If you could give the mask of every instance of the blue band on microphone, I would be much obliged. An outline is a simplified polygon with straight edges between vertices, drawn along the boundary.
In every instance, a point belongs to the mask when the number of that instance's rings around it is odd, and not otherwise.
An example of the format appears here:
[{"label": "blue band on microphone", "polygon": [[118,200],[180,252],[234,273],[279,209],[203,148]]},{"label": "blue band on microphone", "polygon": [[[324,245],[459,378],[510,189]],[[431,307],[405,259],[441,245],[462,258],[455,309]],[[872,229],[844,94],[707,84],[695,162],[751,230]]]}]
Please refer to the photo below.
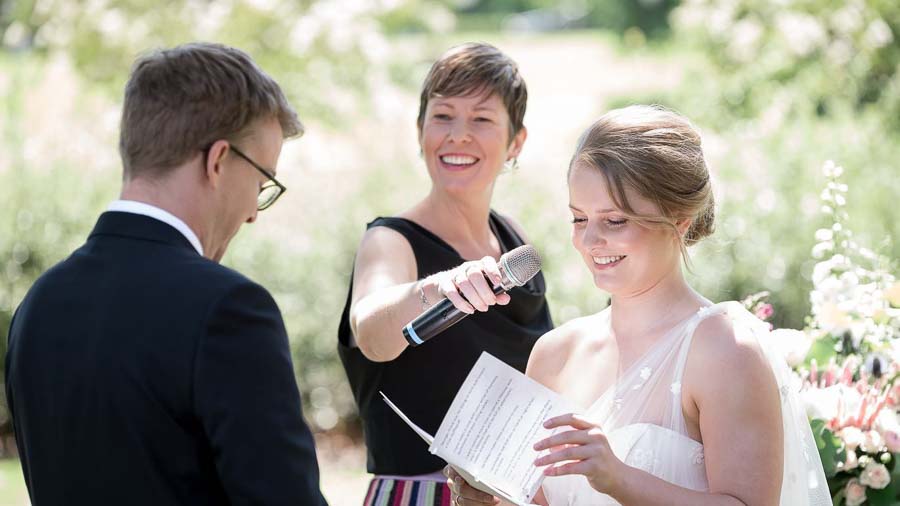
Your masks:
[{"label": "blue band on microphone", "polygon": [[416,333],[411,323],[404,327],[408,335],[417,345],[423,344],[424,342]]}]

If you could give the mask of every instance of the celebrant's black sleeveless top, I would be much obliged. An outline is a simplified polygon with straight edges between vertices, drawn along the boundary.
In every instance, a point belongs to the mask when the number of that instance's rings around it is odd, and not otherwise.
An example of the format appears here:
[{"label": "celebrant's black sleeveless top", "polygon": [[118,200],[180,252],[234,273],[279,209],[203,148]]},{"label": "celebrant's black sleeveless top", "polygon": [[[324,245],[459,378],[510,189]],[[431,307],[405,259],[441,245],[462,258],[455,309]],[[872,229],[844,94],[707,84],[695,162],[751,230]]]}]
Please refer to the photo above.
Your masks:
[{"label": "celebrant's black sleeveless top", "polygon": [[[445,464],[443,460],[429,453],[427,444],[389,408],[378,393],[382,391],[421,428],[434,435],[458,390],[481,353],[486,351],[524,373],[530,352],[538,338],[553,327],[546,299],[544,278],[540,272],[525,285],[510,290],[510,304],[493,306],[486,312],[476,312],[418,347],[408,347],[394,360],[380,363],[368,360],[357,347],[350,347],[349,311],[352,292],[348,294],[338,333],[338,351],[349,380],[363,423],[367,450],[367,468],[370,473],[389,475],[417,475],[441,470]],[[379,218],[368,224],[368,228],[384,226],[401,233],[410,244],[416,259],[419,278],[456,267],[465,261],[453,247],[422,226],[404,218]],[[523,240],[505,220],[492,211],[488,219],[504,253],[523,244]]]}]

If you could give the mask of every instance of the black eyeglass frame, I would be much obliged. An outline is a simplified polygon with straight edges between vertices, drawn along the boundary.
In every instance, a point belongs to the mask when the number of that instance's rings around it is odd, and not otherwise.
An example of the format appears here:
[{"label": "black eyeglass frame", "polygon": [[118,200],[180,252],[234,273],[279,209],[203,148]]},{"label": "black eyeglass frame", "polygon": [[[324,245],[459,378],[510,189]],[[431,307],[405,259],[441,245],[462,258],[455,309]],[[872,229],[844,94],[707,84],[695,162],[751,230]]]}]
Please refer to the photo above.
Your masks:
[{"label": "black eyeglass frame", "polygon": [[[262,205],[257,206],[257,211],[262,211],[272,206],[288,189],[276,179],[271,171],[262,167],[239,149],[233,145],[229,144],[229,149],[242,158],[267,178],[271,184],[267,183],[260,187],[259,192],[261,195],[267,188],[277,187],[279,190],[277,194],[267,202]],[[212,144],[202,149],[207,157],[212,146]]]}]

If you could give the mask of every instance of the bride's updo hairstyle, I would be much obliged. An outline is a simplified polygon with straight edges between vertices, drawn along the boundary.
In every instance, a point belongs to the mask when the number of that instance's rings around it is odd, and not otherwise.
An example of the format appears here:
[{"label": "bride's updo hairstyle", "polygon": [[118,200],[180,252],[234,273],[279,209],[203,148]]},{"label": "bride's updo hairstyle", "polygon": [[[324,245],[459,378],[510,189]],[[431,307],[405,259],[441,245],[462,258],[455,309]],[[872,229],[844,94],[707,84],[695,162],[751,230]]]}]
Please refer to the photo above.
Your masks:
[{"label": "bride's updo hairstyle", "polygon": [[[646,226],[671,228],[680,239],[682,251],[714,232],[714,200],[708,170],[701,146],[701,136],[685,117],[658,106],[635,105],[607,112],[581,136],[569,166],[569,172],[575,166],[592,168],[600,171],[606,178],[611,198],[618,208],[630,219]],[[639,195],[655,204],[661,215],[643,215],[636,212],[628,201],[624,188],[630,188]],[[684,219],[692,221],[683,237],[678,232],[675,223]]]}]

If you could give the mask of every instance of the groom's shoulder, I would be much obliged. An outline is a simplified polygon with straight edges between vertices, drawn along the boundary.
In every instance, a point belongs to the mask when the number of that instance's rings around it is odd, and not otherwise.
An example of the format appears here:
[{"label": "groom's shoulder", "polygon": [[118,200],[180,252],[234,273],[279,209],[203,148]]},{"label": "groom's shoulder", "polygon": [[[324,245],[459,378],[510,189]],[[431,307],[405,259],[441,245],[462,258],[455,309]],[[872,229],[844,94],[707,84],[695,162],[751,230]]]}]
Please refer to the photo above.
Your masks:
[{"label": "groom's shoulder", "polygon": [[267,292],[263,287],[245,275],[233,269],[211,260],[196,255],[188,260],[182,261],[179,270],[182,281],[181,285],[184,290],[203,296],[216,298],[239,289],[253,288],[257,291]]}]

